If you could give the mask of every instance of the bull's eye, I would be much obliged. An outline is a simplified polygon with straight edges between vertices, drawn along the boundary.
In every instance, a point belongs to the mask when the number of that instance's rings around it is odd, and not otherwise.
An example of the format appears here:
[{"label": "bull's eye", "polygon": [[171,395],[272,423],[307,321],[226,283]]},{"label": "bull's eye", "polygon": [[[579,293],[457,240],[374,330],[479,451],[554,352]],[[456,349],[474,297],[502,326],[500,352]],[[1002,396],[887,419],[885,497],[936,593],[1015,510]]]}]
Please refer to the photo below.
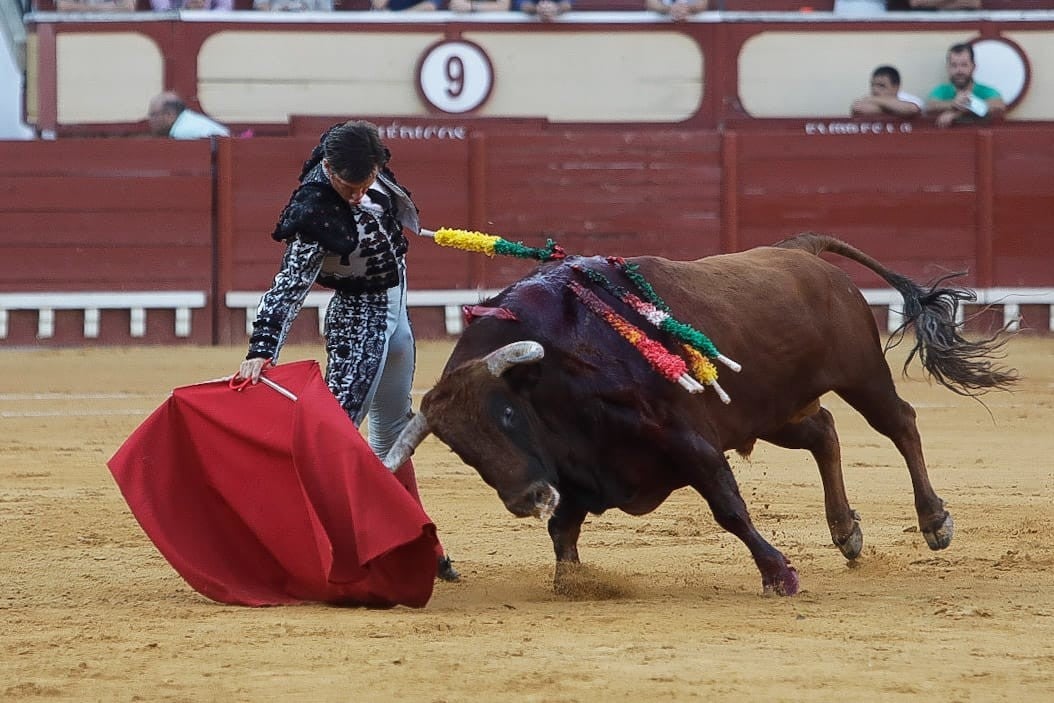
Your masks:
[{"label": "bull's eye", "polygon": [[514,409],[510,406],[506,406],[502,412],[501,420],[503,427],[511,430],[514,424],[515,416]]}]

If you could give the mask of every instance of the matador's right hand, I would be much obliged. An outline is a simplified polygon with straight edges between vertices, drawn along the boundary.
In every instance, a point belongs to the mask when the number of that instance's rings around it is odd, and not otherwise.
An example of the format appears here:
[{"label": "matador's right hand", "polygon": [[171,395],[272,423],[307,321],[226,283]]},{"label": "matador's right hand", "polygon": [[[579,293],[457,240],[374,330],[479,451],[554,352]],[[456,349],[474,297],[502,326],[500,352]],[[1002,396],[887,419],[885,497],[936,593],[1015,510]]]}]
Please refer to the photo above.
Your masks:
[{"label": "matador's right hand", "polygon": [[263,368],[268,365],[273,365],[271,359],[259,358],[252,358],[241,362],[239,369],[235,376],[235,380],[242,379],[249,379],[253,385],[258,383]]}]

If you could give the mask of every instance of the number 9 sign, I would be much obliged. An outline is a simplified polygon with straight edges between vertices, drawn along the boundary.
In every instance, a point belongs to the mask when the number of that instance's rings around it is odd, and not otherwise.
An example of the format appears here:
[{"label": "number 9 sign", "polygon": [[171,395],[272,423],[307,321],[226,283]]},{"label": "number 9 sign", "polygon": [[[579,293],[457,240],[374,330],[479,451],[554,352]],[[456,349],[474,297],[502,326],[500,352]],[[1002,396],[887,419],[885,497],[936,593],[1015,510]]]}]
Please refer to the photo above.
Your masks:
[{"label": "number 9 sign", "polygon": [[423,98],[430,106],[442,112],[458,114],[474,110],[486,101],[493,86],[493,70],[489,59],[482,49],[474,43],[462,40],[452,41],[442,41],[429,48],[424,54],[417,68],[418,88]]}]

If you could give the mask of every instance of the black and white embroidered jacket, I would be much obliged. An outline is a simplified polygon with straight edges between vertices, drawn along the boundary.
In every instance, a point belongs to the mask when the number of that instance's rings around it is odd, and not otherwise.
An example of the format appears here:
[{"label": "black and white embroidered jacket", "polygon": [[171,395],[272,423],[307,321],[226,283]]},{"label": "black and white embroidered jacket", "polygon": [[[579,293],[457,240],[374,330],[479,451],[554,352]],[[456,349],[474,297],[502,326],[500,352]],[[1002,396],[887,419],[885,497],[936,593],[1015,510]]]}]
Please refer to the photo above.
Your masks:
[{"label": "black and white embroidered jacket", "polygon": [[312,285],[316,282],[345,295],[380,293],[399,284],[403,269],[402,260],[408,245],[403,229],[418,233],[420,229],[417,209],[409,195],[388,172],[381,172],[368,194],[373,202],[373,207],[351,205],[332,188],[321,164],[317,163],[305,175],[280,216],[272,237],[287,244],[280,268],[270,289],[262,297],[250,340],[248,358],[275,358]]}]

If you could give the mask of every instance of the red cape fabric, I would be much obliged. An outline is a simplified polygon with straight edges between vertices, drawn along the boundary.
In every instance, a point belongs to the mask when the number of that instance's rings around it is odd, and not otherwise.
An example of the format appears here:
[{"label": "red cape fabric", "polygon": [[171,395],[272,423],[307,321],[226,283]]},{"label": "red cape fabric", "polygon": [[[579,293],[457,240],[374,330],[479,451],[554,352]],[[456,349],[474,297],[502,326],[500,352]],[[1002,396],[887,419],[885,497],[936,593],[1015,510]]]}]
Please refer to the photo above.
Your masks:
[{"label": "red cape fabric", "polygon": [[298,397],[295,402],[262,383],[234,392],[224,380],[179,388],[125,442],[107,464],[134,515],[157,548],[193,589],[222,603],[261,606],[313,601],[376,606],[424,606],[431,597],[440,549],[433,525],[417,499],[413,468],[408,461],[394,476],[381,464],[324,383],[316,361],[281,364],[264,375]]}]

